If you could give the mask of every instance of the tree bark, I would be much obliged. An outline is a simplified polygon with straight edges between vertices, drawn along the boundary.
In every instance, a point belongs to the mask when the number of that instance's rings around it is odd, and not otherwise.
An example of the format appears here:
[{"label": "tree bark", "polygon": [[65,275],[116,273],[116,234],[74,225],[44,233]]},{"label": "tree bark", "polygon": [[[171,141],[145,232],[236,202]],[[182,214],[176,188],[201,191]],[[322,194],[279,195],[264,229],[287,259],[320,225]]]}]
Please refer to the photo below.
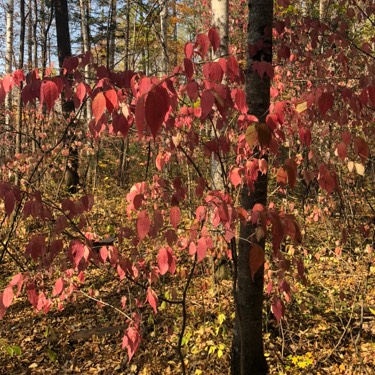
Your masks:
[{"label": "tree bark", "polygon": [[[264,356],[262,328],[262,315],[264,280],[264,266],[260,268],[252,280],[249,267],[249,259],[254,236],[255,227],[249,223],[241,223],[237,265],[237,281],[235,293],[236,311],[235,329],[232,354],[232,375],[262,375],[267,373],[267,364]],[[253,55],[247,57],[246,94],[249,113],[254,115],[264,124],[270,103],[270,80],[267,76],[262,78],[252,70],[253,61],[261,61],[272,62],[272,34],[273,12],[273,0],[248,0],[249,9],[248,30],[248,46],[254,46],[258,43],[263,46]],[[248,187],[244,185],[241,196],[241,204],[247,210],[251,210],[256,203],[267,204],[267,184],[268,176],[259,174],[253,191],[249,191]],[[259,244],[264,249],[265,244],[262,240]]]},{"label": "tree bark", "polygon": [[[6,43],[5,66],[5,72],[8,74],[12,73],[13,63],[13,26],[14,4],[14,0],[8,0],[6,7]],[[11,126],[10,125],[10,113],[12,105],[12,98],[11,93],[7,93],[5,101],[5,122],[7,127]]]},{"label": "tree bark", "polygon": [[168,53],[168,0],[159,0],[159,4],[161,8],[160,13],[160,37],[162,48],[162,64],[161,75],[164,75],[168,73],[169,58]]},{"label": "tree bark", "polygon": [[[216,28],[219,32],[221,41],[220,46],[216,51],[215,56],[217,59],[228,54],[228,45],[229,37],[228,39],[229,21],[228,4],[228,0],[212,0],[211,4],[212,18],[212,26]],[[224,190],[223,176],[225,172],[222,167],[217,155],[213,152],[211,155],[211,175],[214,189],[220,190]],[[211,134],[214,139],[218,139],[220,137],[220,133],[216,127],[216,123],[214,121]]]},{"label": "tree bark", "polygon": [[[57,40],[58,57],[60,68],[62,68],[65,59],[71,56],[71,45],[69,27],[69,22],[67,0],[54,0],[55,10],[55,16]],[[68,192],[73,194],[77,192],[79,183],[79,176],[78,171],[79,161],[79,157],[77,148],[73,146],[74,128],[73,125],[69,130],[65,143],[69,145],[69,155],[67,159],[65,179],[65,184]],[[63,112],[68,118],[74,110],[74,104],[72,100],[63,100]]]}]

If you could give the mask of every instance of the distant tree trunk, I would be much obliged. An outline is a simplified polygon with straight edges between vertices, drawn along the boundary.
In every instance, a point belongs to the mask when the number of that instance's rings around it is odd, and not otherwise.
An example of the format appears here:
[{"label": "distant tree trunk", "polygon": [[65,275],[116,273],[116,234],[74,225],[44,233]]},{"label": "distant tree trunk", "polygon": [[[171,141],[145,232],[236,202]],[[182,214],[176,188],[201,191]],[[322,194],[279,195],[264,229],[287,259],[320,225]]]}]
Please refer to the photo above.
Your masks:
[{"label": "distant tree trunk", "polygon": [[[65,59],[71,56],[71,45],[69,27],[69,22],[67,0],[54,0],[55,10],[55,16],[57,40],[58,57],[60,68],[62,68]],[[69,143],[69,155],[67,159],[65,181],[68,192],[75,194],[78,190],[79,180],[78,168],[79,162],[79,157],[77,148],[73,146],[72,141],[74,130],[74,126],[69,129],[67,140],[65,140],[68,145]],[[72,100],[63,100],[63,111],[68,118],[74,110],[74,104]]]},{"label": "distant tree trunk", "polygon": [[33,30],[32,25],[33,21],[32,0],[28,0],[28,8],[27,29],[27,66],[28,70],[31,70],[33,66],[33,60],[32,62],[33,54],[32,56],[33,46],[32,32]]},{"label": "distant tree trunk", "polygon": [[[262,326],[262,315],[264,280],[264,267],[262,266],[255,275],[254,280],[250,276],[249,259],[252,248],[255,227],[250,223],[242,223],[240,227],[238,256],[237,263],[237,282],[235,294],[236,310],[235,328],[232,355],[232,375],[263,375],[267,373],[267,364],[264,356]],[[270,104],[270,81],[269,77],[260,78],[259,73],[252,71],[252,62],[257,61],[272,62],[272,34],[273,12],[273,0],[249,0],[248,46],[253,46],[261,41],[262,49],[252,56],[248,56],[247,62],[246,85],[246,94],[249,113],[258,117],[259,121],[264,123]],[[254,190],[250,192],[246,184],[243,188],[241,196],[241,206],[250,211],[256,203],[267,204],[267,184],[268,176],[259,174]],[[261,241],[259,245],[264,249],[265,242]]]},{"label": "distant tree trunk", "polygon": [[229,4],[228,0],[212,0],[211,4],[212,16],[212,26],[217,28],[219,30],[221,41],[220,48],[216,52],[216,57],[218,58],[224,56],[228,54],[229,32],[229,9],[228,11]]},{"label": "distant tree trunk", "polygon": [[161,8],[160,13],[160,37],[162,48],[162,64],[161,75],[164,75],[168,73],[169,58],[168,53],[168,0],[159,0],[159,4]]},{"label": "distant tree trunk", "polygon": [[30,0],[33,1],[34,20],[33,25],[33,37],[32,35],[33,41],[34,50],[33,53],[33,62],[35,67],[39,66],[38,65],[38,46],[37,37],[38,19],[37,4],[37,0]]},{"label": "distant tree trunk", "polygon": [[115,45],[116,37],[115,39],[117,23],[116,21],[117,15],[117,0],[111,0],[109,16],[107,28],[107,68],[112,69],[114,68],[115,60]]},{"label": "distant tree trunk", "polygon": [[[24,56],[25,34],[25,25],[26,21],[25,16],[25,0],[20,0],[20,29],[19,52],[19,60],[18,69],[24,69]],[[15,152],[20,155],[21,151],[21,145],[22,139],[21,135],[22,127],[22,112],[23,109],[22,96],[21,96],[23,84],[21,81],[20,88],[18,96],[17,111],[16,131],[15,148]],[[16,175],[16,185],[19,181],[18,175]]]},{"label": "distant tree trunk", "polygon": [[[212,0],[211,4],[212,18],[212,26],[218,29],[220,35],[221,43],[220,48],[217,49],[215,55],[216,58],[227,55],[228,51],[228,37],[229,21],[228,4],[228,0]],[[211,175],[214,189],[220,190],[224,190],[223,178],[224,170],[222,170],[222,166],[216,154],[212,152],[211,157]],[[220,133],[216,127],[216,123],[214,123],[212,129],[212,137],[217,139],[220,137]]]},{"label": "distant tree trunk", "polygon": [[[8,74],[12,73],[13,65],[13,27],[14,5],[14,0],[8,0],[6,7],[6,43],[5,66],[5,72]],[[10,126],[10,112],[12,108],[12,98],[11,93],[8,93],[5,100],[5,118],[6,126]]]},{"label": "distant tree trunk", "polygon": [[[83,48],[83,52],[86,53],[90,52],[90,40],[89,38],[90,34],[89,23],[88,21],[90,16],[89,13],[89,8],[87,5],[87,0],[80,0],[80,8],[81,26],[82,40]],[[88,122],[91,120],[92,116],[91,99],[89,98],[86,103],[86,117]],[[89,64],[85,66],[85,81],[90,85],[91,81],[90,80],[90,68]]]},{"label": "distant tree trunk", "polygon": [[172,9],[174,21],[173,34],[174,52],[173,67],[176,67],[178,64],[178,37],[177,18],[177,3],[176,5],[177,0],[173,0]]}]

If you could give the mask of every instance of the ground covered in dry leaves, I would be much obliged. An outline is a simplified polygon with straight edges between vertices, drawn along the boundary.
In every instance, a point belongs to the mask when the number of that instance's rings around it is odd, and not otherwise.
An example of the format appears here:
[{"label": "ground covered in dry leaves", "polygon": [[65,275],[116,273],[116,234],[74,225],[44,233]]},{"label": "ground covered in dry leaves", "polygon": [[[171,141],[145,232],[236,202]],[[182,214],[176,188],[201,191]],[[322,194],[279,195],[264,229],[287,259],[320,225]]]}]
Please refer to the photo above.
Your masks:
[{"label": "ground covered in dry leaves", "polygon": [[[103,305],[80,292],[75,293],[75,301],[68,304],[62,312],[53,311],[48,314],[36,313],[24,297],[20,297],[7,312],[0,324],[0,374],[169,374],[181,374],[181,365],[175,349],[182,321],[180,307],[161,304],[156,316],[149,308],[143,311],[144,326],[141,347],[129,364],[126,352],[120,348],[125,325],[123,317],[117,313],[114,307],[120,307],[121,288],[129,288],[125,283],[119,287],[119,282],[102,270],[92,269],[87,275],[86,283],[99,292],[97,298],[109,305]],[[305,261],[308,277],[308,285],[297,284],[291,301],[286,307],[286,318],[277,325],[267,303],[265,307],[265,350],[271,374],[375,374],[375,268],[371,247],[338,254],[327,246],[317,246],[316,250],[306,254]],[[229,374],[231,337],[233,318],[232,281],[224,279],[214,284],[203,264],[198,268],[189,292],[187,328],[183,342],[183,350],[188,374]],[[0,284],[2,288],[15,271],[9,261],[1,265],[2,270]]]}]

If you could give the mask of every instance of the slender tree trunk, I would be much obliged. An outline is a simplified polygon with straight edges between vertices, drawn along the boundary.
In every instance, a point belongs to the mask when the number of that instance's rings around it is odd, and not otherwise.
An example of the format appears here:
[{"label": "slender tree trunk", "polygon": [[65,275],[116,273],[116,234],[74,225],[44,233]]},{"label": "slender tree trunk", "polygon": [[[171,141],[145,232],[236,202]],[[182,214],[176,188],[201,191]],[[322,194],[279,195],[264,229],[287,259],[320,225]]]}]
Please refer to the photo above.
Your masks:
[{"label": "slender tree trunk", "polygon": [[[21,154],[21,145],[22,139],[21,135],[22,129],[22,114],[23,110],[22,95],[21,96],[23,84],[21,81],[20,85],[20,89],[18,94],[17,113],[16,129],[15,150],[16,154]],[[19,53],[19,62],[18,69],[23,69],[24,65],[24,56],[25,34],[25,25],[26,21],[25,14],[25,0],[20,0],[20,30]],[[16,185],[19,181],[18,175],[16,175]]]},{"label": "slender tree trunk", "polygon": [[28,0],[28,8],[27,29],[27,67],[30,72],[33,67],[33,56],[32,52],[33,50],[33,15],[32,4],[32,0]]},{"label": "slender tree trunk", "polygon": [[212,0],[211,4],[212,16],[212,26],[217,28],[219,30],[221,42],[220,47],[216,52],[216,57],[218,58],[224,56],[228,54],[229,34],[229,0]]},{"label": "slender tree trunk", "polygon": [[33,44],[34,48],[33,55],[33,63],[36,68],[38,65],[38,49],[37,34],[38,20],[37,1],[38,0],[30,0],[33,1],[34,20],[33,25]]},{"label": "slender tree trunk", "polygon": [[117,16],[117,1],[115,0],[111,0],[110,7],[108,22],[107,27],[107,68],[112,69],[114,68],[115,58],[115,37],[117,24],[116,20]]},{"label": "slender tree trunk", "polygon": [[173,34],[174,52],[173,67],[176,67],[178,64],[178,29],[176,19],[177,21],[177,3],[176,5],[177,0],[173,0],[172,9],[174,20],[175,20],[173,30]]},{"label": "slender tree trunk", "polygon": [[[13,65],[13,27],[14,5],[14,0],[8,0],[6,7],[6,45],[5,66],[5,70],[7,74],[12,73]],[[10,114],[12,107],[12,97],[11,93],[8,93],[5,100],[5,122],[7,127],[10,126]]]},{"label": "slender tree trunk", "polygon": [[[63,66],[64,60],[72,55],[71,50],[71,45],[69,29],[69,22],[67,0],[54,0],[55,8],[55,16],[57,40],[58,57],[60,68]],[[73,146],[72,142],[74,135],[74,127],[72,126],[69,130],[67,138],[65,141],[69,146],[69,157],[67,158],[67,162],[65,180],[67,190],[71,193],[77,193],[79,182],[78,165],[79,167],[79,157],[77,148]],[[74,110],[74,104],[72,100],[63,100],[63,111],[68,118]]]},{"label": "slender tree trunk", "polygon": [[[228,0],[212,0],[211,4],[212,16],[212,26],[218,29],[220,35],[221,43],[220,48],[217,49],[215,55],[216,58],[227,55],[228,51],[228,39],[229,21],[228,4]],[[217,155],[213,152],[211,155],[211,175],[214,189],[220,190],[224,190],[223,176],[225,172],[222,167]],[[212,137],[217,139],[217,141],[220,136],[220,132],[216,129],[216,122],[214,122],[212,129]]]},{"label": "slender tree trunk", "polygon": [[160,37],[162,48],[162,64],[161,75],[164,75],[168,73],[169,58],[168,53],[168,0],[159,0],[159,4],[161,8],[160,13]]},{"label": "slender tree trunk", "polygon": [[[235,295],[236,311],[235,329],[232,356],[232,375],[263,375],[267,373],[267,364],[264,356],[262,330],[262,315],[264,280],[264,267],[262,266],[255,275],[254,280],[252,280],[249,267],[249,259],[254,241],[254,233],[255,227],[249,223],[240,225],[238,257],[237,262],[237,282]],[[246,93],[249,113],[258,117],[259,121],[264,123],[269,109],[270,99],[270,81],[269,77],[260,78],[257,72],[252,71],[252,62],[257,61],[272,62],[272,33],[273,11],[273,0],[249,0],[248,46],[253,46],[258,43],[264,46],[254,56],[247,56]],[[267,175],[260,175],[255,183],[254,191],[249,191],[248,187],[244,186],[241,196],[241,204],[247,210],[251,210],[256,203],[267,204]],[[258,244],[264,249],[264,240]]]}]

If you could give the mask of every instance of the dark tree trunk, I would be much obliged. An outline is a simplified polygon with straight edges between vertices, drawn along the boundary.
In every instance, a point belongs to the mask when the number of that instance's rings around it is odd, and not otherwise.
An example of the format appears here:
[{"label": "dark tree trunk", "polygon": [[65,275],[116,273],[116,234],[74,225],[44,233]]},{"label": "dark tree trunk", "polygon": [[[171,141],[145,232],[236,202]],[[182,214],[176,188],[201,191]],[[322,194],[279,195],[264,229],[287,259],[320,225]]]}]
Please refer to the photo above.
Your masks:
[{"label": "dark tree trunk", "polygon": [[[60,68],[62,68],[65,59],[71,56],[71,45],[69,29],[69,22],[67,0],[54,0],[57,41],[58,57]],[[74,126],[70,126],[67,137],[65,141],[69,146],[69,155],[67,159],[65,182],[68,192],[72,193],[76,193],[78,189],[79,181],[78,166],[79,168],[78,150],[73,146],[74,130]],[[63,100],[63,110],[68,119],[74,110],[74,104],[72,100]]]},{"label": "dark tree trunk", "polygon": [[[264,280],[264,267],[262,266],[256,274],[253,281],[250,274],[249,259],[251,248],[251,243],[254,243],[254,234],[255,228],[251,223],[241,224],[240,229],[237,265],[237,281],[235,294],[236,310],[236,316],[232,355],[232,375],[262,375],[267,373],[267,365],[264,355],[262,329],[262,315]],[[270,101],[270,79],[266,76],[261,79],[257,72],[252,71],[251,66],[254,61],[263,61],[272,62],[272,33],[273,11],[273,0],[249,0],[248,46],[255,46],[259,41],[263,41],[263,47],[252,56],[248,56],[247,62],[246,85],[246,94],[249,113],[255,115],[263,124],[269,109]],[[251,210],[256,203],[267,204],[267,175],[259,175],[253,191],[249,191],[248,187],[244,186],[241,196],[241,204],[247,210]],[[262,240],[259,244],[264,248],[265,244]]]}]

